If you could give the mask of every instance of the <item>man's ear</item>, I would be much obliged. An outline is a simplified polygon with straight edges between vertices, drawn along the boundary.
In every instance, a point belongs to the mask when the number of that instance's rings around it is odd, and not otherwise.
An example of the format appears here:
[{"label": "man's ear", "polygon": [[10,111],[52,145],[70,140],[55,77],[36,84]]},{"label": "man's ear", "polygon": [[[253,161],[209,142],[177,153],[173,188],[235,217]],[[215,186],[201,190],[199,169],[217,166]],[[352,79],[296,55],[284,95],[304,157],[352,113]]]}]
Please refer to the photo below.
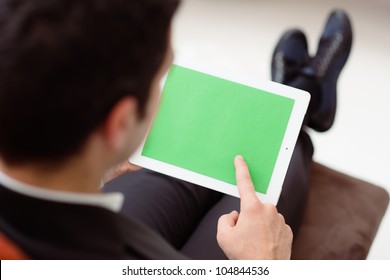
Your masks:
[{"label": "man's ear", "polygon": [[116,103],[116,104],[112,109],[103,125],[102,129],[103,137],[108,149],[115,151],[120,150],[124,145],[128,145],[128,141],[130,132],[133,128],[138,118],[138,104],[137,100],[133,97],[124,97]]}]

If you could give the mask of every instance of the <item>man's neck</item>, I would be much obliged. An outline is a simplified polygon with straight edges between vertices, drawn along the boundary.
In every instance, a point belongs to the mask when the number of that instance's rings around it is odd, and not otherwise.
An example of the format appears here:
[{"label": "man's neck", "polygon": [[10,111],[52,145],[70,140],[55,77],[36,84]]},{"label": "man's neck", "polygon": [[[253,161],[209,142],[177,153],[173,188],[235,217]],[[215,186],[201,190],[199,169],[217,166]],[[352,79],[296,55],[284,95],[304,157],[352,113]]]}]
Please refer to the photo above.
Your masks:
[{"label": "man's neck", "polygon": [[10,177],[22,182],[42,188],[46,189],[82,193],[98,193],[100,188],[102,175],[104,172],[96,163],[85,160],[79,160],[75,158],[66,161],[66,163],[50,164],[40,164],[36,163],[32,164],[14,165],[8,165],[3,161],[0,160],[0,171],[4,173]]}]

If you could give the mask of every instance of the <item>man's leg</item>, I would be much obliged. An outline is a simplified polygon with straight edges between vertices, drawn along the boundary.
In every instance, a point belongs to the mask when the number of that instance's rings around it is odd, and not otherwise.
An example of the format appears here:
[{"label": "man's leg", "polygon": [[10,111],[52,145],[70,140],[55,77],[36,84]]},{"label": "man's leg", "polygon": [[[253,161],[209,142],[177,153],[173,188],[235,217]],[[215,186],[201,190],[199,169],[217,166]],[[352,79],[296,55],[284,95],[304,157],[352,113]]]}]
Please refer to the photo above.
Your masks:
[{"label": "man's leg", "polygon": [[222,196],[222,194],[208,189],[145,169],[125,174],[107,183],[103,188],[103,192],[119,192],[124,195],[125,199],[121,212],[129,218],[137,220],[147,225],[161,235],[171,244],[176,248],[180,249],[192,233],[201,219],[207,212]]},{"label": "man's leg", "polygon": [[295,236],[298,234],[300,225],[302,220],[309,189],[309,183],[310,171],[314,149],[310,137],[306,132],[302,130],[299,136],[286,176],[283,186],[282,192],[277,205],[277,209],[284,217],[287,223],[291,228]]}]

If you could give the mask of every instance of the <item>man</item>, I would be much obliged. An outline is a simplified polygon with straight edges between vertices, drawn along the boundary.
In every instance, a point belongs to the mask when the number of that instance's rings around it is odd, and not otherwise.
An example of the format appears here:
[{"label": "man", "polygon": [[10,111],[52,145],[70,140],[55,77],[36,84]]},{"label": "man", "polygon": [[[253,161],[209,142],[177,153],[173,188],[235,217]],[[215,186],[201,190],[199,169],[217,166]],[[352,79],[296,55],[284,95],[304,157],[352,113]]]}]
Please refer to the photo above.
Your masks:
[{"label": "man", "polygon": [[[171,64],[170,29],[171,21],[179,0],[143,0],[136,1],[114,0],[28,0],[2,0],[0,8],[1,29],[0,54],[0,231],[15,243],[28,257],[50,259],[137,259],[141,258],[180,259],[191,255],[182,250],[157,229],[149,229],[141,217],[133,218],[129,212],[124,211],[128,205],[129,194],[114,193],[100,194],[101,180],[106,171],[126,159],[136,148],[145,134],[156,108],[160,80]],[[288,259],[291,255],[292,231],[274,206],[260,203],[255,195],[247,166],[239,155],[234,161],[240,197],[240,213],[234,211],[221,217],[218,224],[218,244],[229,259]],[[130,174],[141,182],[155,182],[178,194],[176,198],[199,203],[205,210],[201,215],[207,212],[216,201],[223,200],[220,195],[184,182],[146,171]],[[150,184],[142,184],[148,195],[157,187]],[[145,199],[134,192],[131,197],[141,203]],[[154,199],[169,205],[172,201],[162,201],[154,193]],[[175,217],[167,217],[176,229]]]},{"label": "man", "polygon": [[[239,155],[234,161],[240,200],[166,176],[145,170],[121,176],[106,185],[101,193],[101,179],[106,171],[126,159],[138,145],[145,134],[156,108],[160,80],[171,64],[170,25],[179,0],[52,0],[0,0],[1,37],[0,48],[0,231],[28,257],[50,259],[179,259],[187,257],[201,258],[199,251],[207,258],[256,259],[288,259],[291,255],[292,231],[273,205],[261,203],[255,196],[247,165]],[[343,12],[335,12],[330,16],[314,59],[308,55],[306,40],[303,34],[297,31],[285,34],[276,48],[273,60],[273,76],[275,80],[308,90],[312,97],[307,123],[309,127],[322,131],[329,129],[334,119],[336,81],[349,53],[352,36],[348,19]],[[309,137],[302,131],[295,150],[278,208],[297,233],[307,191],[308,169],[313,151]],[[214,238],[218,220],[218,233]]]},{"label": "man", "polygon": [[[277,207],[294,233],[294,237],[298,234],[309,186],[310,165],[312,161],[313,147],[310,138],[306,132],[308,128],[321,132],[329,130],[334,122],[336,103],[336,93],[337,79],[348,57],[352,44],[352,33],[351,24],[347,15],[341,10],[335,10],[329,15],[319,42],[317,52],[313,57],[309,55],[306,35],[300,30],[294,29],[286,31],[279,40],[272,57],[271,74],[272,80],[309,91],[312,97],[308,112],[294,151],[284,183],[283,188]],[[146,224],[167,240],[177,249],[186,255],[196,259],[225,259],[227,255],[221,250],[214,237],[217,232],[217,222],[220,216],[233,210],[240,211],[240,200],[234,197],[222,194],[205,189],[146,170],[123,175],[105,185],[103,192],[121,192],[125,198],[122,211],[125,215]],[[134,167],[127,163],[116,170],[120,173],[129,169],[134,172]]]}]

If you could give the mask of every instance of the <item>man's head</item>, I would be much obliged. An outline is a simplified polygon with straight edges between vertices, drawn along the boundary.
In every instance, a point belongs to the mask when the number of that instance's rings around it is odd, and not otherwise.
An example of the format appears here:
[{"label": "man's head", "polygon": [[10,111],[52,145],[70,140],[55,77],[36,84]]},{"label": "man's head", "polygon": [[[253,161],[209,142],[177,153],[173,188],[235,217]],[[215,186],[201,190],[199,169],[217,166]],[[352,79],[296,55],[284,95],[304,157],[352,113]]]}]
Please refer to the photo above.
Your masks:
[{"label": "man's head", "polygon": [[54,162],[63,160],[82,150],[90,135],[106,122],[108,118],[114,118],[127,108],[135,110],[141,119],[145,116],[150,94],[155,86],[170,49],[169,34],[171,20],[180,0],[0,0],[0,156],[4,162],[12,165],[35,162]]}]

